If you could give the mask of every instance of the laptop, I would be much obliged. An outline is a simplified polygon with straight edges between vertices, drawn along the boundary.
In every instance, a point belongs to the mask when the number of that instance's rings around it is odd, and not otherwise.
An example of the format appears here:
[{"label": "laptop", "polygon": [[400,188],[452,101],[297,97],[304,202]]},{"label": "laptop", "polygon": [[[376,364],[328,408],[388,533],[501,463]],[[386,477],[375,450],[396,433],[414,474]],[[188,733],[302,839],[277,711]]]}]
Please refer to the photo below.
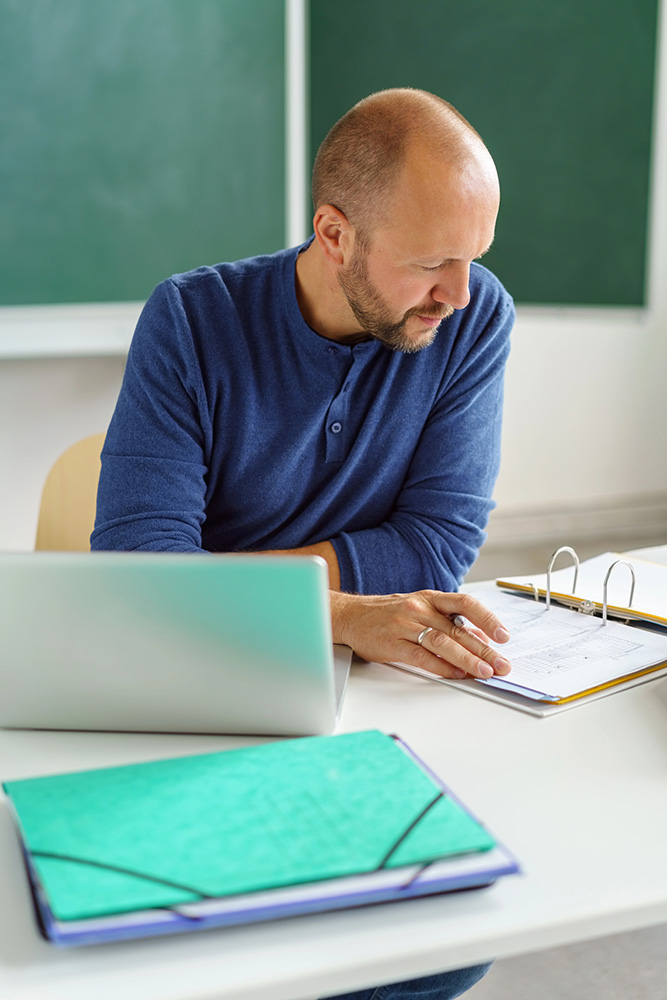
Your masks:
[{"label": "laptop", "polygon": [[329,733],[335,728],[352,658],[348,647],[332,645],[326,564],[318,557],[299,557],[148,553],[34,553],[0,553],[0,726],[11,728],[299,736]]}]

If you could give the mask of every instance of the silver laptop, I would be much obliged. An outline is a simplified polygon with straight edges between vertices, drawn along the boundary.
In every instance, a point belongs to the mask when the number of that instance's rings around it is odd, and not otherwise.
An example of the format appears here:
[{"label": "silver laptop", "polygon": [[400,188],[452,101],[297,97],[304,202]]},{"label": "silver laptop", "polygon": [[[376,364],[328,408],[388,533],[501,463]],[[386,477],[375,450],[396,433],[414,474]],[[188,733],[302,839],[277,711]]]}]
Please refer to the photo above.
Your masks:
[{"label": "silver laptop", "polygon": [[0,726],[17,728],[278,735],[305,735],[331,732],[335,725],[349,670],[352,652],[346,647],[332,647],[326,563],[317,557],[278,557],[152,553],[35,553],[0,554]]}]

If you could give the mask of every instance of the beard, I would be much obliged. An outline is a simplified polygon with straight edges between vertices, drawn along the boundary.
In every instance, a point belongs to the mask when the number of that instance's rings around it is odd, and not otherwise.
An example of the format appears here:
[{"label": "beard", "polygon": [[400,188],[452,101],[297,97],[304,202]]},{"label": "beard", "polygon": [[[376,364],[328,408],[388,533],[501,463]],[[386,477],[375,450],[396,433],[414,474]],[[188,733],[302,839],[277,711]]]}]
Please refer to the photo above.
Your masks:
[{"label": "beard", "polygon": [[365,251],[361,250],[355,253],[350,264],[339,272],[338,277],[339,284],[356,319],[364,331],[382,343],[389,349],[406,353],[415,353],[430,345],[435,339],[440,326],[428,327],[418,335],[407,333],[407,324],[413,316],[422,316],[444,320],[455,312],[451,305],[441,305],[437,308],[414,307],[408,311],[397,321],[389,307],[372,283],[368,274]]}]

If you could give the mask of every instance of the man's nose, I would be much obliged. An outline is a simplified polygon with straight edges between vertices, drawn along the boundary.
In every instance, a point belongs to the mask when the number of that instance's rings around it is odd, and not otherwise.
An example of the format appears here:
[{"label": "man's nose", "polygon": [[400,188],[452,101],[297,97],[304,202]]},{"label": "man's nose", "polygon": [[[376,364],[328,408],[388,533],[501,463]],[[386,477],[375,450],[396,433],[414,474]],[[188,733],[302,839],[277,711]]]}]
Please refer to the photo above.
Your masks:
[{"label": "man's nose", "polygon": [[457,263],[448,266],[439,276],[439,280],[433,287],[431,294],[435,301],[448,304],[457,309],[462,309],[467,305],[470,299],[469,284],[469,264]]}]

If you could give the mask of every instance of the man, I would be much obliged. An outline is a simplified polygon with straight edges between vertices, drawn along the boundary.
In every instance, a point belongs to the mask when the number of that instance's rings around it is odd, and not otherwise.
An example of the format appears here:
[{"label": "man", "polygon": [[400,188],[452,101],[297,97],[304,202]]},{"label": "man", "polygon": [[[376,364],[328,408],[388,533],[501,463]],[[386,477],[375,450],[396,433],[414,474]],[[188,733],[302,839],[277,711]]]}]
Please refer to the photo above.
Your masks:
[{"label": "man", "polygon": [[[174,276],[156,288],[138,322],[119,399],[103,450],[93,549],[303,553],[323,556],[329,569],[333,637],[369,660],[407,662],[450,678],[508,673],[510,664],[485,641],[508,638],[500,621],[471,596],[455,593],[482,543],[498,468],[503,372],[514,313],[511,300],[496,278],[475,262],[492,244],[500,190],[493,161],[477,133],[446,101],[421,91],[398,89],[378,93],[357,104],[332,129],[319,150],[313,173],[314,235],[303,247]],[[486,971],[479,968],[431,978],[419,996],[456,997]],[[381,997],[412,996],[414,983],[380,988]]]}]

